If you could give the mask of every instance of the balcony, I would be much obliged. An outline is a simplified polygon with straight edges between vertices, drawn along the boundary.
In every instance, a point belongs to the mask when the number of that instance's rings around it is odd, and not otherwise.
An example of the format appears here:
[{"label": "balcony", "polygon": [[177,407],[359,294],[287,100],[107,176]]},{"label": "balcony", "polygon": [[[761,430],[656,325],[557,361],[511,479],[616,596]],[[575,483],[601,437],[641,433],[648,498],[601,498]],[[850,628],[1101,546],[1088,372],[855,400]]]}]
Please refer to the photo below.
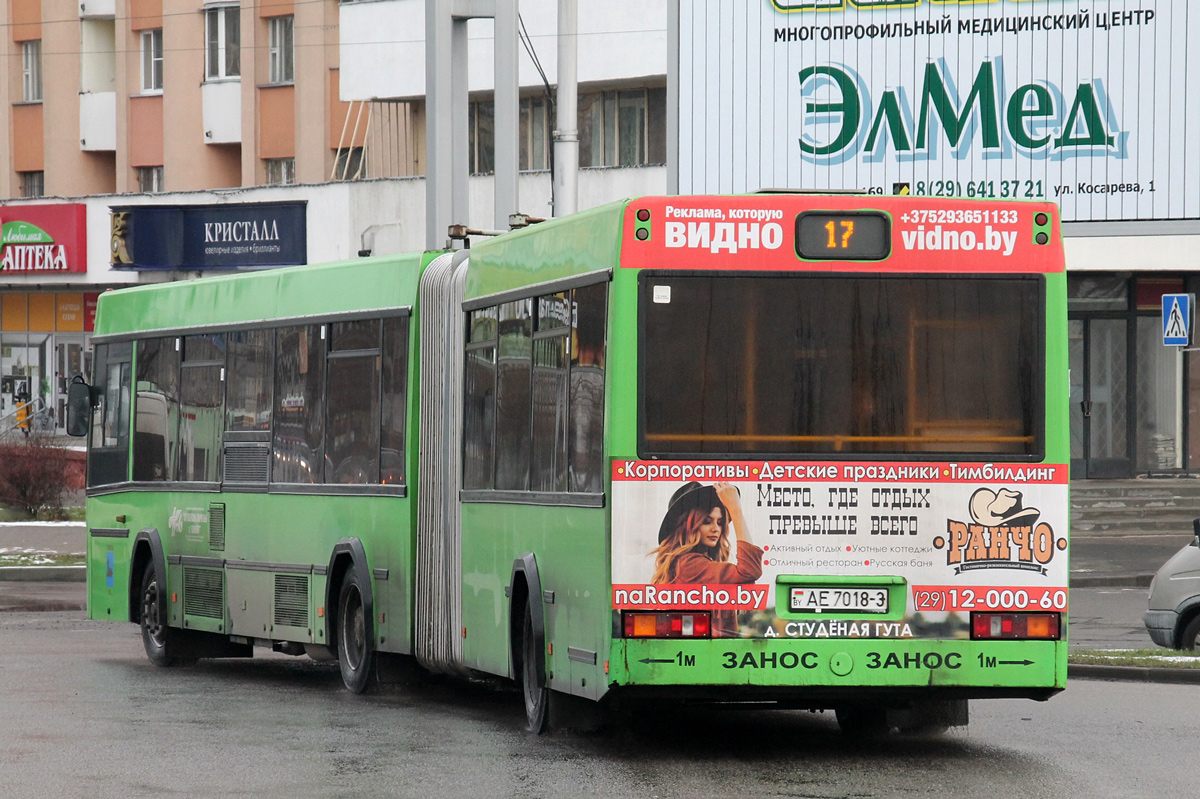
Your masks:
[{"label": "balcony", "polygon": [[80,19],[111,19],[115,16],[116,8],[116,4],[115,0],[81,0],[80,5]]},{"label": "balcony", "polygon": [[240,144],[242,140],[241,106],[242,102],[240,78],[216,81],[209,81],[202,84],[202,107],[205,144]]},{"label": "balcony", "polygon": [[79,94],[80,140],[81,151],[116,151],[116,92],[108,92],[87,92]]}]

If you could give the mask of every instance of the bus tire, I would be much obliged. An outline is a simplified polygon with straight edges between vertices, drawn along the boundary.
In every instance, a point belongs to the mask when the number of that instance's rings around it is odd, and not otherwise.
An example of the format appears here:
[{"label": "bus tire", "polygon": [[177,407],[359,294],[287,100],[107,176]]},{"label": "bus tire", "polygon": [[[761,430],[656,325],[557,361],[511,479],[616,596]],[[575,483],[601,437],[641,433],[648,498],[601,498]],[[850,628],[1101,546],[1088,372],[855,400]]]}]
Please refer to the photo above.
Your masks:
[{"label": "bus tire", "polygon": [[140,626],[144,648],[149,661],[156,666],[167,667],[179,664],[181,660],[167,654],[172,631],[165,620],[165,608],[161,607],[157,573],[152,563],[148,563],[143,570],[139,597],[140,607]]},{"label": "bus tire", "polygon": [[1181,634],[1179,644],[1179,649],[1184,650],[1193,650],[1197,649],[1200,642],[1200,614],[1198,612],[1184,628]]},{"label": "bus tire", "polygon": [[374,655],[373,644],[367,632],[367,623],[363,584],[359,569],[353,566],[345,574],[339,595],[337,629],[337,656],[343,681],[347,689],[353,693],[360,694],[366,690],[372,670]]},{"label": "bus tire", "polygon": [[533,629],[533,618],[531,605],[526,601],[524,608],[521,648],[522,653],[520,678],[528,728],[532,733],[540,735],[548,729],[550,693],[546,686],[539,684],[537,663],[543,655]]}]

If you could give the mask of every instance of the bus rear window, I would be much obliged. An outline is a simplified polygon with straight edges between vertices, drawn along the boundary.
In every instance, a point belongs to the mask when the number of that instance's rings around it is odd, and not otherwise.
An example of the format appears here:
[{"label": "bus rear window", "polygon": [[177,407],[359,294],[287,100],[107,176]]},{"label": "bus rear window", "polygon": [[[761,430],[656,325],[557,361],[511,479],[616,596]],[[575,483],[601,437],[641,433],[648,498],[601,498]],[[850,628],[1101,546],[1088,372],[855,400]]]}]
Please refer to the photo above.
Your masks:
[{"label": "bus rear window", "polygon": [[1041,406],[1044,301],[1040,277],[908,276],[776,276],[760,277],[642,275],[642,336],[640,352],[640,456],[858,456],[870,454],[919,457],[978,455],[990,458],[1035,458],[1044,449],[1038,419]]}]

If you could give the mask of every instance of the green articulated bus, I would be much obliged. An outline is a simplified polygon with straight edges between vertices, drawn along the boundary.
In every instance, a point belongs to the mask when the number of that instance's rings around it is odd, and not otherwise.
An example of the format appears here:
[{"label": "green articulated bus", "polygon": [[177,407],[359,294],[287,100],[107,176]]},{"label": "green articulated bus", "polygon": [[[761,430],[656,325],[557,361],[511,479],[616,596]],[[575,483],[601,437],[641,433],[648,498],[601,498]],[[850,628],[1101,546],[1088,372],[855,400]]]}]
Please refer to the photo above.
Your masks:
[{"label": "green articulated bus", "polygon": [[346,687],[357,693],[413,658],[431,672],[511,678],[522,688],[530,729],[545,730],[553,707],[580,710],[640,700],[742,701],[834,710],[844,730],[965,725],[970,698],[1048,698],[1065,687],[1068,595],[1068,465],[1066,283],[1058,215],[1053,204],[932,198],[768,193],[744,196],[652,197],[628,200],[489,238],[461,251],[377,257],[117,290],[100,296],[91,385],[77,379],[70,398],[74,432],[88,436],[88,616],[139,623],[149,659],[160,666],[210,657],[249,657],[256,647],[338,661]]}]

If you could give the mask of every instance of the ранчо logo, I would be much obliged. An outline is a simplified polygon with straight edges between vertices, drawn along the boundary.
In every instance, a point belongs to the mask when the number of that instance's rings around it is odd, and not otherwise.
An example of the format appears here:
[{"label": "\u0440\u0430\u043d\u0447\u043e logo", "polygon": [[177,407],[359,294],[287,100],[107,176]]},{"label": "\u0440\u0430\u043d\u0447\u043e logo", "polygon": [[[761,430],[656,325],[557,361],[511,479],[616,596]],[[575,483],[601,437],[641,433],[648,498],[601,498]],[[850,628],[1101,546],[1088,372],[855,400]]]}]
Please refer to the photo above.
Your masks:
[{"label": "\u0440\u0430\u043d\u0447\u043e logo", "polygon": [[1055,538],[1051,524],[1037,521],[1041,513],[1037,508],[1024,508],[1021,493],[1005,488],[995,491],[980,487],[973,493],[968,505],[972,523],[953,520],[947,521],[947,537],[938,536],[933,539],[934,547],[947,550],[947,565],[955,566],[955,573],[985,568],[1016,569],[1046,573],[1046,566],[1054,557],[1056,550],[1066,550],[1066,538]]}]

